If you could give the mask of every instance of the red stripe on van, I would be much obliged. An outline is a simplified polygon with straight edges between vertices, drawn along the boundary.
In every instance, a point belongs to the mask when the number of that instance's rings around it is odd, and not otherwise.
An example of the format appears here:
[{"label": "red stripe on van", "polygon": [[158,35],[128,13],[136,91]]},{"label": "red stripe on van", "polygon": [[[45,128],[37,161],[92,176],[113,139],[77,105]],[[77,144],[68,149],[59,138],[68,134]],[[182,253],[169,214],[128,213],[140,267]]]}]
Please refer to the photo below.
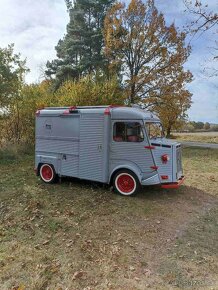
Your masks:
[{"label": "red stripe on van", "polygon": [[160,167],[157,166],[152,166],[149,168],[156,170]]},{"label": "red stripe on van", "polygon": [[144,148],[149,149],[155,149],[155,146],[144,146]]}]

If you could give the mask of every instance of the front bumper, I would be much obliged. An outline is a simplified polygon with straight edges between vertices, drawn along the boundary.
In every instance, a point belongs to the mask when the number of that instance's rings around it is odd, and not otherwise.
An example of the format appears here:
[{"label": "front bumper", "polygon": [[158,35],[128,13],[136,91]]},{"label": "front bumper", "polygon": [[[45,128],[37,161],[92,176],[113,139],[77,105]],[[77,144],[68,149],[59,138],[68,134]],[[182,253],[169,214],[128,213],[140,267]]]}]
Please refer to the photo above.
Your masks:
[{"label": "front bumper", "polygon": [[186,177],[182,176],[178,179],[178,181],[173,183],[163,184],[162,183],[161,188],[168,189],[175,189],[179,188],[180,185],[184,182],[185,178]]}]

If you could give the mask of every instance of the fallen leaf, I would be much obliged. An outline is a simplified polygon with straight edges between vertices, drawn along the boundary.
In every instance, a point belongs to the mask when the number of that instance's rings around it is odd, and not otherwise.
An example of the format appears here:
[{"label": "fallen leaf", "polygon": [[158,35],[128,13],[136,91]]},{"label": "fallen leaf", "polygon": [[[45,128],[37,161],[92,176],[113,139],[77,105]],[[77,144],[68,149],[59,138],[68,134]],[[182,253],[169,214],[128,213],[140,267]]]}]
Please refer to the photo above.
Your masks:
[{"label": "fallen leaf", "polygon": [[129,269],[130,271],[134,271],[136,269],[132,266],[130,266]]},{"label": "fallen leaf", "polygon": [[216,181],[214,176],[210,176],[209,179],[214,182]]},{"label": "fallen leaf", "polygon": [[84,271],[80,270],[81,271],[76,271],[74,274],[72,279],[74,280],[78,278],[80,278],[84,275]]},{"label": "fallen leaf", "polygon": [[50,241],[48,240],[45,241],[41,244],[45,245],[49,244]]},{"label": "fallen leaf", "polygon": [[150,276],[151,275],[151,271],[149,269],[145,269],[144,272],[145,275]]}]

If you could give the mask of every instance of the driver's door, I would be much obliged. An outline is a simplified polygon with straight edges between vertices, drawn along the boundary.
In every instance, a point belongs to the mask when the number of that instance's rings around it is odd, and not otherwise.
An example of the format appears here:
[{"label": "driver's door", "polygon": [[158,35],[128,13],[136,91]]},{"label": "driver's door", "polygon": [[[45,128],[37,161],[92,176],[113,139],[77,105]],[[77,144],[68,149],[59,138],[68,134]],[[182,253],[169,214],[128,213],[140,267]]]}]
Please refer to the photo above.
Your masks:
[{"label": "driver's door", "polygon": [[154,168],[154,160],[151,151],[146,132],[144,126],[143,121],[137,120],[124,120],[126,121],[118,120],[114,120],[112,124],[111,155],[110,154],[112,165],[121,165],[127,163],[137,165],[140,169],[142,173],[150,173],[154,171],[153,166]]}]

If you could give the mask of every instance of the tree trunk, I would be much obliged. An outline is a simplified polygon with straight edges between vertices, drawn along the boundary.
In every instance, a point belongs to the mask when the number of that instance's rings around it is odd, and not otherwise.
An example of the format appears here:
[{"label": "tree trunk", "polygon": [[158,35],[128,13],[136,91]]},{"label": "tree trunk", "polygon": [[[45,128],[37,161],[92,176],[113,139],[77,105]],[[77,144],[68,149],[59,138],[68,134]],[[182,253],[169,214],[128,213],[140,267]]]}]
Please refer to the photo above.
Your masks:
[{"label": "tree trunk", "polygon": [[130,101],[131,104],[134,104],[135,102],[135,84],[134,82],[131,86]]},{"label": "tree trunk", "polygon": [[167,131],[166,138],[170,138],[171,132],[171,127],[170,124],[167,128]]}]

